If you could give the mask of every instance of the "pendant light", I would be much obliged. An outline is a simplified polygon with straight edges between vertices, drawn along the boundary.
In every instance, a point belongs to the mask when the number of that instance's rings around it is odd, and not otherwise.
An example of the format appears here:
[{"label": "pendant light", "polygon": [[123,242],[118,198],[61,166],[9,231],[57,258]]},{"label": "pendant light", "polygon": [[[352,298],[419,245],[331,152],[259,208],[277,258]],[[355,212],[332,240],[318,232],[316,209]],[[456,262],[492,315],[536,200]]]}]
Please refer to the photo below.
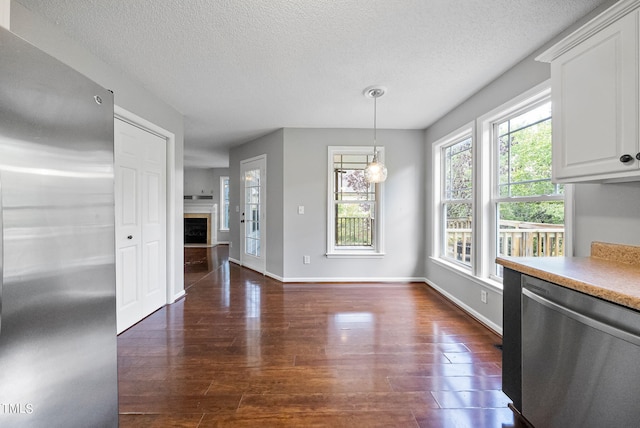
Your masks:
[{"label": "pendant light", "polygon": [[387,169],[384,164],[378,160],[378,153],[376,147],[377,143],[376,141],[377,125],[376,121],[377,117],[377,99],[386,93],[386,88],[382,87],[369,87],[364,90],[363,93],[367,98],[373,98],[374,102],[374,128],[373,151],[373,157],[372,162],[368,163],[364,171],[365,180],[370,183],[376,183],[385,182],[387,175]]}]

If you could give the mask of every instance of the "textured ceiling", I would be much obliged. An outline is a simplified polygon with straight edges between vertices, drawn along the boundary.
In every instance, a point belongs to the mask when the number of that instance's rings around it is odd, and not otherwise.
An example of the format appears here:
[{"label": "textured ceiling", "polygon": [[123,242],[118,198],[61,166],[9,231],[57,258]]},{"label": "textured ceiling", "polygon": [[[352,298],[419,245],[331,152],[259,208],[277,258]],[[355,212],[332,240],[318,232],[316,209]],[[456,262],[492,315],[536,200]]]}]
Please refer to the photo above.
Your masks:
[{"label": "textured ceiling", "polygon": [[22,5],[52,22],[102,60],[130,75],[185,116],[185,165],[205,167],[226,166],[226,149],[281,127],[364,128],[372,127],[373,102],[362,95],[363,88],[376,84],[388,87],[388,93],[378,101],[378,128],[423,129],[605,0],[215,0],[18,0]]}]

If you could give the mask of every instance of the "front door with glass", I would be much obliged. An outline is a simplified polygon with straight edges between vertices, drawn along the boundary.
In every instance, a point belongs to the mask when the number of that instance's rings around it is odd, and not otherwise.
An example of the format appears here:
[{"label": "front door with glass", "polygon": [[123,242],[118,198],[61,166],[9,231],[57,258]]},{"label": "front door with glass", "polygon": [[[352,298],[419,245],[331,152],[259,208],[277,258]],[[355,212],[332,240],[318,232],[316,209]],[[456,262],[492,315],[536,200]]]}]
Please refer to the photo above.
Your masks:
[{"label": "front door with glass", "polygon": [[266,271],[265,256],[265,236],[266,180],[266,154],[258,157],[246,160],[241,162],[242,209],[240,218],[241,224],[241,259],[242,265],[262,273]]}]

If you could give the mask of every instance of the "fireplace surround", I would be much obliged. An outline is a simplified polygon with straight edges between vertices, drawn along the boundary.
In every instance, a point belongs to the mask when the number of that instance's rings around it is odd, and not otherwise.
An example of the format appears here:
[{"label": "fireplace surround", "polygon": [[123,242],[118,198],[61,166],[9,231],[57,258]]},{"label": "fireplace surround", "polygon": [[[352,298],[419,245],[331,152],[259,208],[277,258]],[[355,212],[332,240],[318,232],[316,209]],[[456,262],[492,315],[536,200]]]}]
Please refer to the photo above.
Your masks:
[{"label": "fireplace surround", "polygon": [[216,223],[217,204],[207,204],[188,201],[190,202],[185,201],[184,208],[184,242],[185,246],[213,246],[217,245],[217,221]]}]

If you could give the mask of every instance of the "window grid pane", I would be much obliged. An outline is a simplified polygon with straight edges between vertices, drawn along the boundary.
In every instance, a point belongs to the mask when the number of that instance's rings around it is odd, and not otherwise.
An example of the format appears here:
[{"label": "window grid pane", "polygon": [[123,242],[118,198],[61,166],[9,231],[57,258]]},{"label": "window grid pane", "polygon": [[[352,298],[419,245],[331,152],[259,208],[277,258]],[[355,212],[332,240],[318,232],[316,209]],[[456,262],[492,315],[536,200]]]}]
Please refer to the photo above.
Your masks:
[{"label": "window grid pane", "polygon": [[562,186],[551,183],[551,135],[552,123],[550,107],[552,103],[548,102],[530,111],[498,124],[495,128],[499,131],[498,140],[498,177],[499,195],[503,197],[536,196],[562,194]]},{"label": "window grid pane", "polygon": [[469,136],[451,145],[444,147],[442,153],[444,161],[443,170],[443,214],[444,218],[443,245],[443,256],[468,266],[471,266],[472,243],[472,207],[473,185],[473,169],[472,138]]},{"label": "window grid pane", "polygon": [[373,247],[373,230],[375,230],[375,204],[371,203],[350,204],[344,203],[337,203],[335,217],[336,220],[335,247]]},{"label": "window grid pane", "polygon": [[229,177],[223,177],[223,186],[222,184],[223,189],[222,193],[223,197],[222,212],[222,229],[229,229]]},{"label": "window grid pane", "polygon": [[445,233],[445,257],[456,260],[466,265],[471,266],[472,243],[472,205],[469,201],[468,203],[445,203],[444,207],[446,228]]},{"label": "window grid pane", "polygon": [[472,198],[472,156],[471,137],[446,148],[444,153],[445,159],[445,200],[468,199]]}]

